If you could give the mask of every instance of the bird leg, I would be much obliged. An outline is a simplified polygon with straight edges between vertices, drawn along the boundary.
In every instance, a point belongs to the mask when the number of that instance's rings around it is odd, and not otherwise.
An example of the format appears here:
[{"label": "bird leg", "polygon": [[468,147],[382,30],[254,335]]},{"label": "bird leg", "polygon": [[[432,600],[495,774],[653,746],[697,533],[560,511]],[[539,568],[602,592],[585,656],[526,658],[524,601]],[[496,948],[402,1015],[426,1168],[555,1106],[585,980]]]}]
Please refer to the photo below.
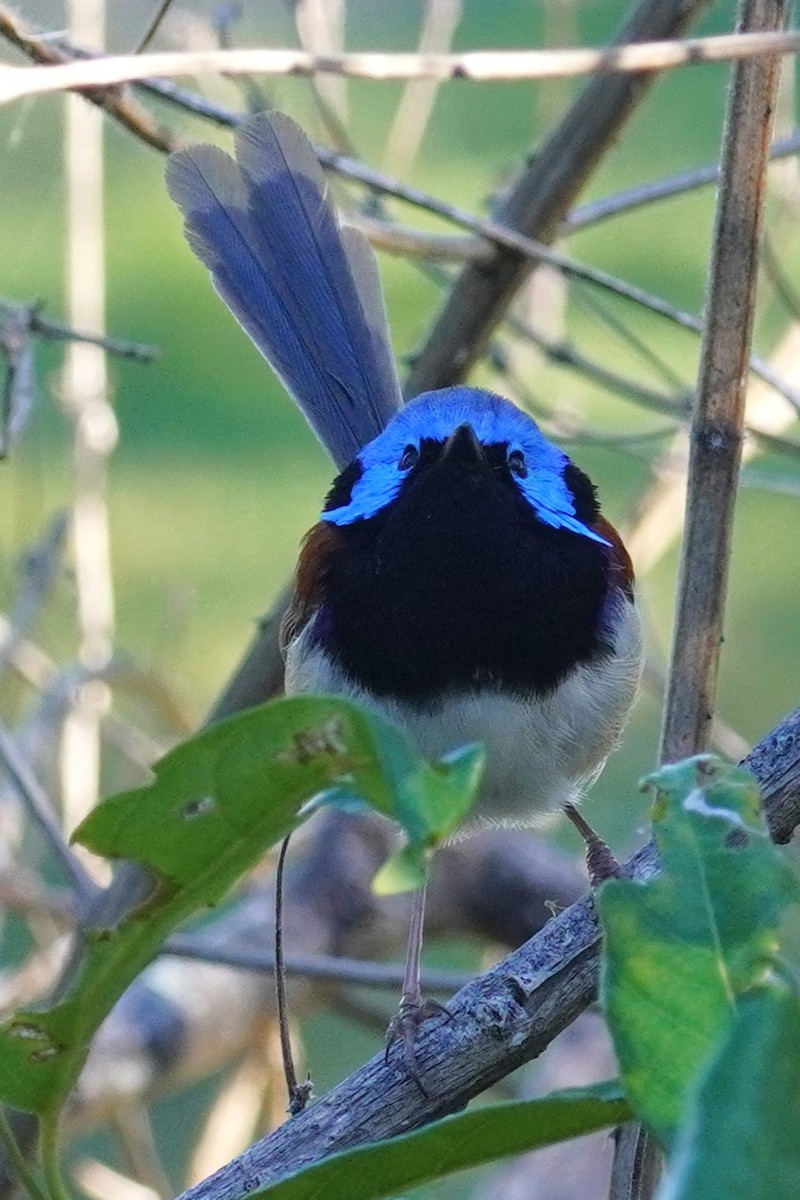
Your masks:
[{"label": "bird leg", "polygon": [[402,1042],[405,1066],[408,1073],[425,1097],[430,1096],[422,1081],[415,1051],[415,1044],[418,1028],[423,1021],[434,1015],[452,1016],[444,1005],[429,999],[423,1001],[420,983],[420,965],[423,936],[426,890],[425,885],[413,894],[402,994],[398,1013],[391,1021],[387,1029],[385,1058],[387,1062],[391,1046],[397,1041]]},{"label": "bird leg", "polygon": [[619,878],[622,874],[621,866],[606,843],[589,824],[572,803],[564,805],[564,812],[581,836],[586,847],[586,865],[592,890],[599,887],[601,883],[610,878]]}]

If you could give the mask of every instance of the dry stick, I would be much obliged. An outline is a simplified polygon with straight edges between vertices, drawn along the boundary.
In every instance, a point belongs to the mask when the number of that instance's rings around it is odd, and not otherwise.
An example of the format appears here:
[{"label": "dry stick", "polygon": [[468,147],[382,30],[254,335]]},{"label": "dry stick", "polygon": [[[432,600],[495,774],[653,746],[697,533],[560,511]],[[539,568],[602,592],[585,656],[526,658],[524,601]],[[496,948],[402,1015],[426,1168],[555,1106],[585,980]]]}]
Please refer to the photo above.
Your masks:
[{"label": "dry stick", "polygon": [[[779,62],[775,57],[736,65],[728,107],[705,332],[702,344],[696,407],[692,423],[685,535],[680,570],[678,606],[661,752],[664,761],[671,761],[706,748],[714,703],[737,482],[742,446],[747,375],[757,280],[758,251],[762,222],[767,154]],[[782,24],[786,7],[783,0],[742,0],[739,24],[745,28],[774,29]]]},{"label": "dry stick", "polygon": [[[408,81],[396,109],[386,141],[384,161],[397,175],[408,175],[420,148],[434,107],[441,80]],[[450,50],[459,24],[463,15],[463,0],[427,0],[420,29],[418,52],[420,56],[443,53]]]},{"label": "dry stick", "polygon": [[[780,64],[774,56],[739,64],[734,68],[724,131],[720,186],[714,234],[705,330],[702,343],[696,403],[692,420],[685,532],[682,548],[677,611],[662,734],[661,760],[670,762],[707,748],[713,717],[738,476],[744,430],[744,415],[770,137]],[[628,1124],[618,1134],[610,1200],[648,1200],[656,1191],[662,1152],[641,1124]],[[738,29],[763,31],[782,29],[786,14],[786,0],[740,0]]]},{"label": "dry stick", "polygon": [[[706,166],[677,174],[604,197],[576,208],[567,216],[560,232],[563,237],[606,220],[631,211],[637,208],[677,196],[714,183],[718,180],[720,171],[719,164],[710,164]],[[800,133],[796,132],[776,141],[771,147],[769,156],[771,161],[796,154],[800,148]]]},{"label": "dry stick", "polygon": [[165,17],[174,0],[160,0],[159,6],[151,19],[145,32],[134,51],[135,54],[139,54],[144,51],[154,38]]},{"label": "dry stick", "polygon": [[[440,1023],[432,1020],[421,1029],[415,1048],[424,1079],[429,1080],[431,1095],[426,1099],[400,1068],[386,1067],[381,1053],[297,1117],[257,1143],[203,1183],[186,1192],[181,1200],[234,1200],[328,1155],[425,1125],[437,1117],[462,1109],[467,1101],[536,1056],[596,997],[600,936],[591,898],[585,897],[546,924],[532,939],[447,1003],[457,1019]],[[800,821],[800,712],[798,708],[769,733],[744,761],[761,785],[768,822],[774,841],[785,844]],[[657,871],[657,853],[651,841],[622,868],[632,877],[643,881]]]},{"label": "dry stick", "polygon": [[290,1114],[296,1115],[303,1111],[311,1095],[312,1087],[310,1075],[302,1085],[298,1084],[292,1048],[286,992],[286,973],[283,948],[284,928],[283,913],[284,891],[284,873],[286,858],[290,843],[290,834],[281,843],[275,875],[275,925],[274,948],[274,973],[276,996],[276,1009],[285,1082],[287,1087]]},{"label": "dry stick", "polygon": [[[283,969],[286,976],[301,976],[322,981],[354,984],[361,987],[398,990],[403,982],[404,968],[401,963],[386,963],[318,953],[312,955],[292,954],[283,956]],[[272,953],[241,948],[210,939],[203,935],[177,934],[164,943],[159,954],[217,964],[260,973],[274,972],[277,955]],[[451,993],[463,986],[475,975],[471,972],[427,969],[423,971],[422,985],[425,992],[435,991]],[[4,885],[0,876],[0,892]]]},{"label": "dry stick", "polygon": [[[138,138],[157,149],[168,153],[178,148],[179,142],[171,130],[157,122],[145,108],[130,96],[128,89],[116,87],[85,92],[85,98],[90,102],[104,109]],[[73,61],[58,46],[22,21],[14,10],[0,2],[0,34],[25,54],[41,65],[55,65]]]},{"label": "dry stick", "polygon": [[40,830],[74,891],[77,906],[80,912],[97,896],[99,890],[88,873],[67,844],[56,817],[52,803],[17,748],[13,739],[4,726],[0,723],[0,766],[13,784],[14,788]]},{"label": "dry stick", "polygon": [[626,38],[607,48],[507,51],[497,50],[435,55],[380,52],[317,55],[298,49],[225,49],[108,56],[104,59],[55,66],[39,72],[31,68],[9,68],[0,73],[0,104],[61,90],[105,87],[136,81],[143,77],[178,77],[207,74],[315,77],[320,74],[381,81],[433,80],[441,82],[467,79],[479,82],[498,82],[571,77],[592,74],[636,74],[655,73],[682,66],[794,53],[800,48],[800,33],[793,31],[770,35],[722,35],[686,40],[657,40],[634,46],[628,42],[645,42],[644,38]]}]

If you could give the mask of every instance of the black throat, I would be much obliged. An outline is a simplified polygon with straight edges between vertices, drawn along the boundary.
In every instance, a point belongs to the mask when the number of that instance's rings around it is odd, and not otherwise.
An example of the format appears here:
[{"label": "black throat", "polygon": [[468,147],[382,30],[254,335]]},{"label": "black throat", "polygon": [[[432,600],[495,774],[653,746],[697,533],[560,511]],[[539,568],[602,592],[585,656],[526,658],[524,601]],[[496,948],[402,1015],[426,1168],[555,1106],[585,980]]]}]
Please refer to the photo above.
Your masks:
[{"label": "black throat", "polygon": [[[608,548],[586,537],[541,523],[508,474],[504,447],[490,446],[482,465],[422,460],[397,497],[375,516],[340,527],[340,540],[325,566],[324,602],[315,622],[315,637],[351,677],[373,693],[427,705],[455,692],[489,689],[525,696],[547,694],[578,664],[610,652],[608,634],[603,628],[603,611],[608,597],[610,573]],[[599,515],[592,485],[572,464],[565,475],[574,493],[578,519],[590,523]],[[344,473],[335,486],[329,506],[336,507],[358,476]]]}]

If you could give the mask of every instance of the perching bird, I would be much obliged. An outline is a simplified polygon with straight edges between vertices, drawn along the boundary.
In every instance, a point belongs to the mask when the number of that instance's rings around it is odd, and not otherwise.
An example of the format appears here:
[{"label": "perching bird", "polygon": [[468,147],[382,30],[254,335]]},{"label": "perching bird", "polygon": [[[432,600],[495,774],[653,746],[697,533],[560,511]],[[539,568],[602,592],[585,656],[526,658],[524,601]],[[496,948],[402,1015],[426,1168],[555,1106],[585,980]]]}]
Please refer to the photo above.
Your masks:
[{"label": "perching bird", "polygon": [[[314,151],[299,128],[281,113],[253,116],[236,133],[236,162],[215,147],[199,146],[173,155],[166,174],[170,193],[183,211],[190,246],[211,272],[215,288],[293,396],[341,472],[333,482],[319,521],[306,536],[298,561],[294,597],[283,626],[287,692],[333,692],[359,700],[400,723],[431,760],[476,740],[486,747],[487,766],[472,825],[502,821],[522,823],[573,798],[594,779],[618,739],[640,679],[641,649],[630,559],[616,531],[601,514],[593,484],[525,413],[498,395],[465,386],[422,394],[403,406],[395,373],[376,262],[367,241],[352,228],[339,228]],[[423,896],[416,903],[400,1017],[394,1028],[409,1042],[422,1012],[418,968]]]}]

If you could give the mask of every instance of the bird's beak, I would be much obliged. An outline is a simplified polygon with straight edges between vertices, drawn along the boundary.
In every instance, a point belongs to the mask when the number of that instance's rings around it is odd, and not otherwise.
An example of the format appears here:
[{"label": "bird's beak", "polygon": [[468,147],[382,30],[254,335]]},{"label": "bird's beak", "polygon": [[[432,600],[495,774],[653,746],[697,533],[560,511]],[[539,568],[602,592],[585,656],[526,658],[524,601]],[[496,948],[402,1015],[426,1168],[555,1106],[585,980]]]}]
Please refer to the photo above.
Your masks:
[{"label": "bird's beak", "polygon": [[483,448],[470,424],[464,423],[457,428],[450,436],[445,443],[441,455],[442,462],[455,458],[466,464],[483,465],[486,461]]}]

